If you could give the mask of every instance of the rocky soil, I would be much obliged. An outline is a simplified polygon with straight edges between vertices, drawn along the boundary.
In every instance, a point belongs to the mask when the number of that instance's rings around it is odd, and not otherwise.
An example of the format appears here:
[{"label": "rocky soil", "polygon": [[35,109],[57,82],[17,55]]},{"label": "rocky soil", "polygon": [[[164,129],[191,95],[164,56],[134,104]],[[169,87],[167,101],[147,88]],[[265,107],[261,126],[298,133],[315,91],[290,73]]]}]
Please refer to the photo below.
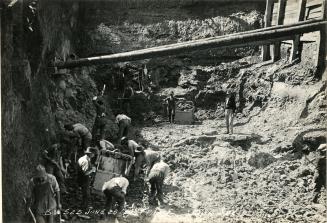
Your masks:
[{"label": "rocky soil", "polygon": [[[207,113],[213,116],[211,120],[204,120],[192,125],[172,124],[162,121],[148,127],[135,127],[133,137],[142,144],[154,150],[160,151],[164,160],[171,166],[171,172],[165,182],[164,190],[166,204],[158,206],[149,205],[148,200],[149,185],[141,179],[135,182],[131,181],[127,196],[127,207],[124,216],[115,220],[105,219],[98,215],[90,215],[91,220],[84,220],[74,217],[69,221],[102,222],[112,221],[125,222],[146,222],[150,223],[165,222],[299,222],[325,222],[327,197],[325,188],[321,192],[321,196],[318,203],[313,203],[314,180],[317,175],[318,146],[326,141],[325,127],[326,119],[326,107],[325,82],[315,81],[308,75],[296,85],[292,81],[300,65],[296,65],[280,70],[286,64],[280,63],[267,65],[260,63],[237,71],[242,74],[248,73],[245,85],[258,84],[256,91],[242,91],[242,96],[246,99],[243,109],[239,111],[235,120],[235,127],[233,136],[225,134],[225,123],[223,118],[215,113]],[[93,208],[104,208],[104,202],[103,198],[95,196]],[[278,72],[287,73],[290,81],[270,81],[279,76]],[[251,95],[259,95],[262,103],[254,104],[248,97],[259,98]],[[237,67],[239,63],[234,62],[224,66]],[[70,207],[71,201],[65,204]],[[310,69],[302,71],[310,73]],[[237,73],[234,77],[242,77]],[[236,84],[235,89],[240,89]]]},{"label": "rocky soil", "polygon": [[[143,180],[131,181],[127,196],[127,210],[119,222],[318,222],[324,222],[326,213],[326,193],[325,188],[317,205],[311,202],[317,166],[317,147],[326,140],[326,85],[315,72],[314,56],[317,48],[315,43],[305,44],[301,63],[291,64],[287,62],[287,48],[282,51],[283,59],[274,64],[270,62],[260,63],[258,48],[201,51],[192,54],[128,63],[78,68],[65,71],[64,76],[54,77],[54,71],[47,66],[55,58],[66,59],[74,54],[85,56],[124,51],[247,30],[256,28],[262,24],[263,4],[216,5],[209,4],[156,7],[151,5],[151,14],[144,12],[142,4],[125,6],[95,4],[91,6],[74,2],[64,4],[39,0],[38,6],[17,4],[11,9],[4,9],[4,30],[2,68],[5,72],[2,78],[2,117],[4,126],[2,134],[4,153],[4,207],[5,219],[23,222],[22,217],[24,209],[21,199],[26,193],[27,182],[36,164],[39,151],[51,143],[58,141],[63,124],[68,121],[82,122],[91,129],[95,113],[91,99],[106,84],[105,101],[108,113],[108,127],[105,132],[109,140],[115,140],[117,130],[111,110],[119,107],[116,99],[121,95],[121,87],[114,78],[124,72],[136,91],[132,115],[134,127],[131,137],[148,147],[161,152],[164,159],[172,169],[164,188],[166,205],[150,206],[148,202],[148,184]],[[194,102],[196,122],[191,125],[167,124],[162,101],[173,89],[176,96]],[[222,104],[227,89],[233,89],[237,94],[238,108],[234,135],[225,135]],[[74,178],[68,179],[69,195],[63,197],[63,208],[78,208],[81,195]],[[88,220],[74,214],[68,217],[68,222],[108,222],[100,215],[91,213]],[[137,76],[146,62],[148,69],[147,90],[140,91]],[[95,195],[92,200],[93,209],[102,209],[104,205],[103,196]]]}]

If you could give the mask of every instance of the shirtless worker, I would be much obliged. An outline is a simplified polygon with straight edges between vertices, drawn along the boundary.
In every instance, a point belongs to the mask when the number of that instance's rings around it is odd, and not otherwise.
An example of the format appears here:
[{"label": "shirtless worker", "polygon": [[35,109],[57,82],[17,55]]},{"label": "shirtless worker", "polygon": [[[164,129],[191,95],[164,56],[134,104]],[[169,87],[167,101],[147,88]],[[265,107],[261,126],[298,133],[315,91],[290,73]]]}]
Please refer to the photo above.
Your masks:
[{"label": "shirtless worker", "polygon": [[134,175],[136,179],[139,175],[139,173],[143,163],[143,161],[145,161],[147,169],[146,170],[146,176],[148,176],[151,169],[155,163],[160,162],[161,158],[160,154],[159,152],[148,149],[144,149],[146,150],[139,152],[141,153],[135,153],[136,157],[135,164],[135,170]]},{"label": "shirtless worker", "polygon": [[165,100],[167,104],[168,113],[169,121],[170,123],[174,123],[175,114],[176,100],[178,100],[174,97],[174,93],[175,92],[171,91],[170,96],[167,98]]},{"label": "shirtless worker", "polygon": [[90,146],[92,139],[92,135],[88,128],[83,125],[79,123],[75,123],[77,124],[66,124],[64,127],[66,130],[71,131],[75,133],[81,138],[82,144],[82,148],[84,151]]}]

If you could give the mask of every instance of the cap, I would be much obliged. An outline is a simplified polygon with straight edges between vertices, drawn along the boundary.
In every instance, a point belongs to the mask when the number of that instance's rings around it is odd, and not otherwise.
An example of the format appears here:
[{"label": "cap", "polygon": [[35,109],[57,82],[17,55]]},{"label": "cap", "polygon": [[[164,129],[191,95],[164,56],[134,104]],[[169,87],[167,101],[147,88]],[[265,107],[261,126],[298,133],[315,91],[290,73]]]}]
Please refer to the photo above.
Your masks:
[{"label": "cap", "polygon": [[92,150],[94,149],[92,147],[88,147],[84,153],[87,154],[91,154],[94,152]]},{"label": "cap", "polygon": [[45,167],[39,164],[36,168],[35,171],[35,177],[42,178],[44,178],[46,176],[46,172]]},{"label": "cap", "polygon": [[125,142],[128,141],[128,138],[124,136],[124,137],[121,138],[121,142]]}]

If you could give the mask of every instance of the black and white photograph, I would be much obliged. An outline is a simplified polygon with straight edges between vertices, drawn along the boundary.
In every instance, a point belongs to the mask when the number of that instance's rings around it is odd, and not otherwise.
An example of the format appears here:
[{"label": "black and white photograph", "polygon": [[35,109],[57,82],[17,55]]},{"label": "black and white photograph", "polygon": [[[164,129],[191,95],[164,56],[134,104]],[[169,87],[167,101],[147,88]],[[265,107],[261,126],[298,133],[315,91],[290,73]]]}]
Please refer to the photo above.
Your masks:
[{"label": "black and white photograph", "polygon": [[326,187],[327,85],[327,0],[0,0],[1,132],[0,172],[1,198],[0,222],[9,223],[294,223],[327,223],[327,191]]}]

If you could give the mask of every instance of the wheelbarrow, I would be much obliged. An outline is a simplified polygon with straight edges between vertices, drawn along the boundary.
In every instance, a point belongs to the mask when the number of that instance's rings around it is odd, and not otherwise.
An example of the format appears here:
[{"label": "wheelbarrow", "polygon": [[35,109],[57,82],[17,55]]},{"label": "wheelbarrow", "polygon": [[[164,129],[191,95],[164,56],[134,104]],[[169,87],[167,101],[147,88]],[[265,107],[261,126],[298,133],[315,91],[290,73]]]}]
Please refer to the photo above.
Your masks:
[{"label": "wheelbarrow", "polygon": [[175,122],[179,124],[193,124],[195,120],[194,112],[195,108],[194,104],[192,101],[180,100],[181,101],[177,101],[176,105],[175,116]]}]

